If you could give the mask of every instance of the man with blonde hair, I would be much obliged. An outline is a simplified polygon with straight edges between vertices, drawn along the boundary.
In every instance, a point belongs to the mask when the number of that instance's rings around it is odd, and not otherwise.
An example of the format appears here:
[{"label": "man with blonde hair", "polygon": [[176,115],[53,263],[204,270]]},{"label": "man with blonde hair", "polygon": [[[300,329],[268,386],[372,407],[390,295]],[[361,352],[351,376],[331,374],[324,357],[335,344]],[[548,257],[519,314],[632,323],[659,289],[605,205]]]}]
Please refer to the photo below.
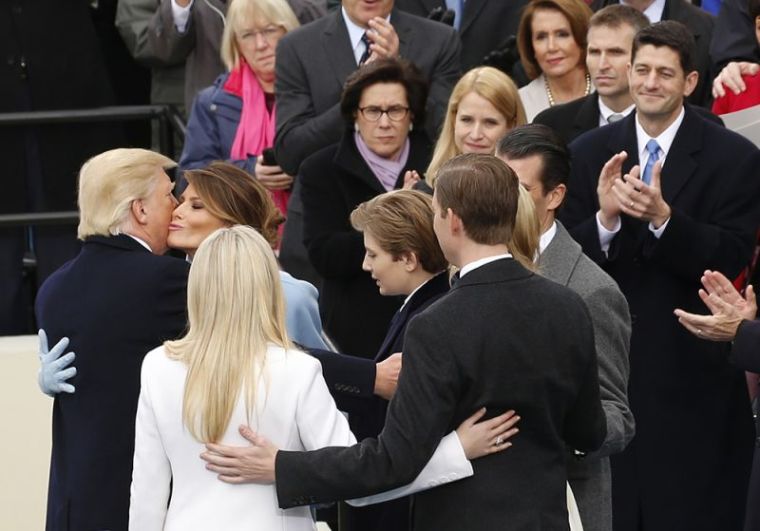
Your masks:
[{"label": "man with blonde hair", "polygon": [[[188,265],[184,260],[161,256],[165,252],[170,217],[176,201],[172,193],[173,185],[164,170],[175,165],[169,158],[143,149],[115,149],[95,156],[84,164],[79,175],[80,222],[77,235],[83,242],[81,253],[50,276],[40,289],[35,306],[38,323],[54,342],[67,337],[76,355],[78,373],[69,382],[76,386],[76,394],[58,393],[53,406],[53,438],[46,529],[127,529],[134,440],[134,422],[140,385],[140,368],[144,354],[164,341],[176,338],[185,326],[186,289]],[[40,382],[45,392],[73,391],[73,387],[45,387],[44,365]],[[46,351],[46,338],[41,331],[42,353]]]}]

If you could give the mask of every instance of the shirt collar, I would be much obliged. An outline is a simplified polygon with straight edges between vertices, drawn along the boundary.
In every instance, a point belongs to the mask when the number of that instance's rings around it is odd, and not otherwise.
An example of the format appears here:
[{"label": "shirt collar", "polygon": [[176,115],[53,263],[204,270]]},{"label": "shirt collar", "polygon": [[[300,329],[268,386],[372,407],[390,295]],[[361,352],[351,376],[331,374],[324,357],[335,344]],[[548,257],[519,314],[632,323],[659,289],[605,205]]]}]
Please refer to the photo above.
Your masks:
[{"label": "shirt collar", "polygon": [[539,248],[539,253],[543,253],[548,246],[551,242],[556,234],[557,230],[556,220],[540,237]]},{"label": "shirt collar", "polygon": [[426,280],[418,286],[407,296],[399,310],[399,311],[403,310],[403,309],[417,292],[424,286],[437,276],[438,275],[435,275]]},{"label": "shirt collar", "polygon": [[461,268],[460,273],[460,279],[470,272],[489,263],[493,262],[497,260],[508,258],[512,258],[512,256],[509,252],[504,254],[501,254],[487,257],[476,260],[465,265]]},{"label": "shirt collar", "polygon": [[[357,65],[364,52],[365,47],[361,40],[362,37],[368,28],[364,28],[354,23],[348,15],[344,7],[341,7],[341,13],[348,31],[349,38]],[[390,13],[385,19],[390,22]]]},{"label": "shirt collar", "polygon": [[131,238],[136,241],[152,253],[153,252],[148,243],[141,239],[131,234],[123,233],[127,236]]},{"label": "shirt collar", "polygon": [[[685,108],[682,106],[679,114],[672,124],[665,129],[660,135],[654,138],[657,142],[663,155],[658,159],[664,164],[665,160],[675,138],[677,132],[685,116]],[[639,163],[643,165],[649,156],[645,145],[653,138],[647,134],[639,122],[639,116],[636,114],[635,121],[636,131],[638,147]]]},{"label": "shirt collar", "polygon": [[[643,13],[650,21],[653,24],[661,21],[665,6],[666,0],[654,0],[650,6],[645,9]],[[621,4],[625,5],[629,5],[625,0],[621,0]]]},{"label": "shirt collar", "polygon": [[609,124],[609,117],[613,114],[619,114],[625,117],[629,115],[633,110],[635,108],[635,104],[632,104],[621,112],[617,113],[604,104],[601,97],[599,97],[598,101],[600,116],[600,126]]}]

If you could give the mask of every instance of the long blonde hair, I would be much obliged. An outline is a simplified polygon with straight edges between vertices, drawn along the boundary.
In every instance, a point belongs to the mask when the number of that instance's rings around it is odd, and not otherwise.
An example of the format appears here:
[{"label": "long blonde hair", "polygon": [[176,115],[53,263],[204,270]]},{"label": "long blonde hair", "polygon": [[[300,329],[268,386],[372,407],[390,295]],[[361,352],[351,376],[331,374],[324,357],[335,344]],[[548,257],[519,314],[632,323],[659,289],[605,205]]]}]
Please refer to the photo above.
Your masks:
[{"label": "long blonde hair", "polygon": [[515,225],[508,247],[514,258],[522,265],[532,271],[536,270],[536,260],[538,256],[541,231],[540,223],[533,199],[525,187],[520,184]]},{"label": "long blonde hair", "polygon": [[525,111],[516,86],[509,76],[497,69],[492,67],[485,66],[471,69],[459,80],[453,89],[449,100],[447,110],[442,129],[435,147],[431,162],[427,169],[425,178],[427,182],[433,189],[438,171],[445,162],[458,155],[462,154],[456,146],[454,136],[456,117],[461,100],[468,94],[473,92],[490,102],[504,117],[509,129],[527,123]]},{"label": "long blonde hair", "polygon": [[183,422],[193,436],[201,442],[218,442],[225,433],[241,391],[245,394],[246,413],[250,419],[254,406],[259,380],[266,382],[266,352],[268,342],[290,349],[290,342],[286,334],[284,301],[277,264],[271,246],[260,234],[250,227],[239,225],[217,230],[203,241],[194,257],[188,280],[188,308],[189,328],[185,338],[164,343],[169,358],[180,360],[188,366],[183,401]]}]

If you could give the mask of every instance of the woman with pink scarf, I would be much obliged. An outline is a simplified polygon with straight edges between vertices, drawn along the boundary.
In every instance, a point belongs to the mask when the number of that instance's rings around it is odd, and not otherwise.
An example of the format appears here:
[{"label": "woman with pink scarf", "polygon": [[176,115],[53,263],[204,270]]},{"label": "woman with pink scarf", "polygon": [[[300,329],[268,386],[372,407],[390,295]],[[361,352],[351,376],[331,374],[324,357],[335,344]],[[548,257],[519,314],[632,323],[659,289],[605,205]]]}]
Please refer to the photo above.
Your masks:
[{"label": "woman with pink scarf", "polygon": [[226,24],[221,45],[221,56],[230,72],[220,76],[213,85],[199,92],[193,104],[187,128],[184,148],[179,163],[181,170],[201,168],[216,160],[224,160],[236,164],[255,176],[270,192],[279,211],[286,213],[293,177],[285,174],[275,162],[262,154],[273,145],[275,133],[275,103],[274,92],[275,70],[275,49],[280,38],[300,24],[286,0],[231,0],[228,7]]}]

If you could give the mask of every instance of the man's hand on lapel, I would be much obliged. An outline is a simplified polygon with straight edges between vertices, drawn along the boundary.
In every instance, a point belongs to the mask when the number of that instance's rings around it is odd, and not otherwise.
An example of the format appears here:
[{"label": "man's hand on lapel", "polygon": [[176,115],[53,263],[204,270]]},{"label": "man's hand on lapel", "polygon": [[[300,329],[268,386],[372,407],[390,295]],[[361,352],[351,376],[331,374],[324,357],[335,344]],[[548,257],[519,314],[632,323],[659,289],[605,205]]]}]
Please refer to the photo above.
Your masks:
[{"label": "man's hand on lapel", "polygon": [[269,440],[255,433],[248,426],[239,426],[239,433],[253,445],[249,447],[236,447],[210,443],[206,444],[207,451],[201,454],[201,458],[207,462],[206,467],[209,470],[218,474],[218,479],[224,482],[235,484],[248,483],[275,483],[275,461],[278,450]]},{"label": "man's hand on lapel", "polygon": [[659,160],[654,166],[652,172],[651,184],[647,185],[639,178],[640,172],[640,166],[634,166],[629,174],[625,175],[623,179],[616,180],[613,184],[613,191],[617,199],[620,210],[631,217],[645,221],[650,222],[655,229],[659,228],[670,218],[671,210],[669,206],[662,197],[661,188],[661,177],[662,165]]},{"label": "man's hand on lapel", "polygon": [[391,399],[397,387],[399,374],[402,366],[402,353],[398,352],[393,354],[383,361],[376,364],[376,372],[374,394],[387,400]]},{"label": "man's hand on lapel", "polygon": [[370,45],[371,54],[366,62],[368,63],[378,59],[387,58],[397,58],[399,55],[399,47],[400,45],[398,36],[392,25],[386,19],[379,17],[375,17],[368,22],[370,30],[366,33],[372,42]]}]

